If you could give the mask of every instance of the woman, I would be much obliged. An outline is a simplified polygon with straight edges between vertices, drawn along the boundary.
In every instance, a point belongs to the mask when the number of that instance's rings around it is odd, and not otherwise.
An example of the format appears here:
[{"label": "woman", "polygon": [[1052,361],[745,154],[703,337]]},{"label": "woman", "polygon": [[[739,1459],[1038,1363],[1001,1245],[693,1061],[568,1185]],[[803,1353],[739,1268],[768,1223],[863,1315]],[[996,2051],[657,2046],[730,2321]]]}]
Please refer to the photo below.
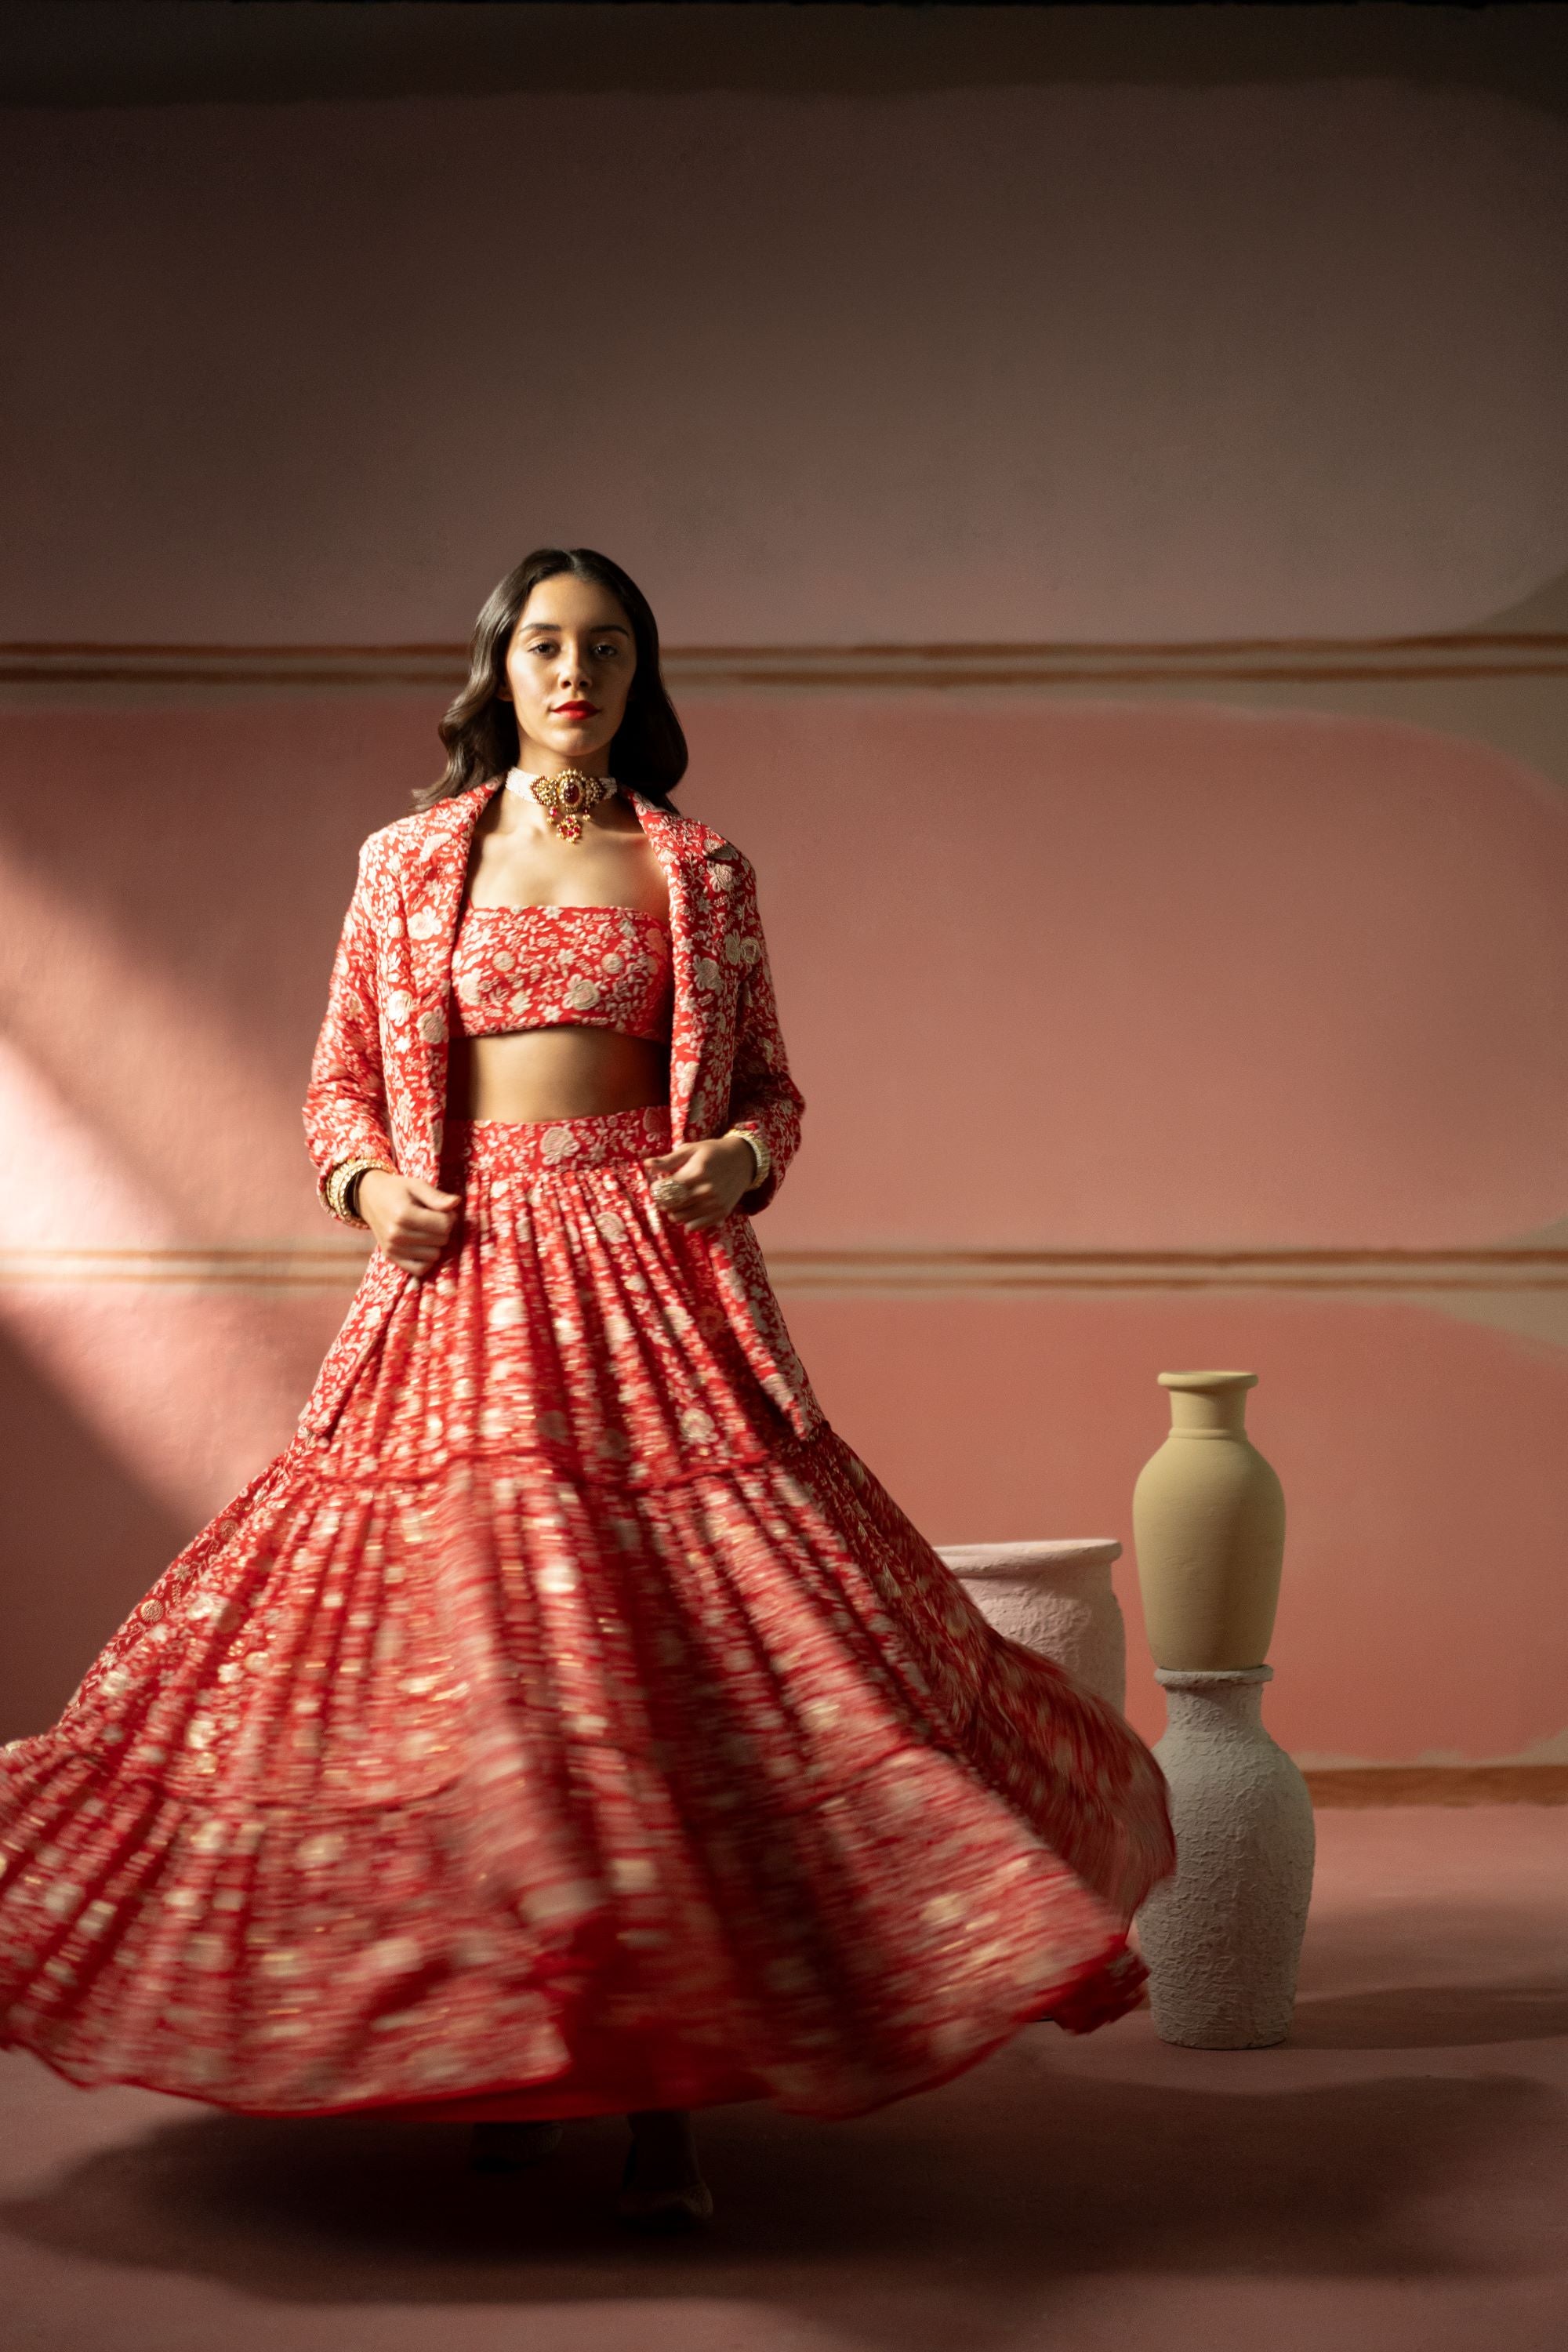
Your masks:
[{"label": "woman", "polygon": [[1119,1716],[1050,1664],[999,1637],[822,1414],[786,1334],[752,1232],[796,1147],[802,1100],[788,1074],[749,864],[722,836],[670,804],[687,760],[646,600],[620,569],[590,551],[540,550],[506,577],[479,616],[469,682],[442,724],[448,769],[419,810],[365,843],[305,1108],[324,1204],[377,1244],[292,1443],[177,1559],[91,1668],[58,1726],[7,1750],[0,1960],[8,2035],[78,2082],[129,2081],[269,2115],[397,2106],[479,2123],[480,2161],[522,2160],[568,2116],[626,2111],[634,2130],[620,2210],[660,2227],[707,2218],[688,2111],[754,2096],[813,2116],[849,2116],[948,2079],[1039,2016],[1087,2031],[1141,1998],[1127,1923],[1172,1856],[1159,1770]]}]

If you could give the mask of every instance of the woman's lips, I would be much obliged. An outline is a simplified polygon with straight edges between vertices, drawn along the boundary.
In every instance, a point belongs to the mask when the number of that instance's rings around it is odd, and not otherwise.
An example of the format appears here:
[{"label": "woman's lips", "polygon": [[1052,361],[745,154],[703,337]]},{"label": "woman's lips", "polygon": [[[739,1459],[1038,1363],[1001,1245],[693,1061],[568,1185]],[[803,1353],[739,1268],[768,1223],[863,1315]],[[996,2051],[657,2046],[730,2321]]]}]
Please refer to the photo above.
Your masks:
[{"label": "woman's lips", "polygon": [[583,717],[597,715],[598,707],[587,702],[571,702],[555,707],[555,715],[573,717]]}]

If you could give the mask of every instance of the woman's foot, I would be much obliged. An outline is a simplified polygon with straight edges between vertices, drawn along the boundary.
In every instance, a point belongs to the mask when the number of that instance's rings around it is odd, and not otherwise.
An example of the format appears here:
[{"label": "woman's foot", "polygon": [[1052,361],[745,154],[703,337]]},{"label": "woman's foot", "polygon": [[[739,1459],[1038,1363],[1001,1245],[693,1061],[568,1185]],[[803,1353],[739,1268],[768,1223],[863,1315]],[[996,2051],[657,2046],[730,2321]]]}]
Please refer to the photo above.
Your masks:
[{"label": "woman's foot", "polygon": [[617,2217],[627,2226],[658,2233],[673,2233],[700,2227],[712,2221],[713,2201],[700,2168],[689,2116],[685,2111],[643,2111],[627,2116],[633,2137],[616,2207]]},{"label": "woman's foot", "polygon": [[563,2136],[560,2123],[552,2121],[505,2121],[474,2124],[470,2133],[469,2168],[485,2173],[508,2173],[523,2169],[544,2159],[558,2148]]}]

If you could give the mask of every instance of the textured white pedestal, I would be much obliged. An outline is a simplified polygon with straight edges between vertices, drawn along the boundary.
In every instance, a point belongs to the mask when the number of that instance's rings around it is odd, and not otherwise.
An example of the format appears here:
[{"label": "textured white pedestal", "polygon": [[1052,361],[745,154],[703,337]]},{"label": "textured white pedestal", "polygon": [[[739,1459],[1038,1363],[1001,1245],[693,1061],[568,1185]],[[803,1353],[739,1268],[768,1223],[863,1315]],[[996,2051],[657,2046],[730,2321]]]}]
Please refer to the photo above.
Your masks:
[{"label": "textured white pedestal", "polygon": [[1121,1711],[1124,1708],[1126,1664],[1124,1626],[1110,1570],[1123,1548],[1115,1538],[1019,1541],[942,1548],[939,1557],[962,1579],[972,1599],[995,1630],[1050,1658]]},{"label": "textured white pedestal", "polygon": [[1314,1868],[1315,1834],[1311,1801],[1300,1771],[1260,1723],[1261,1690],[1273,1670],[1266,1665],[1244,1670],[1155,1672],[1167,1695],[1168,1727],[1153,1751],[1167,1779],[1177,1851],[1177,1874],[1157,1888],[1137,1916],[1138,1940],[1150,1970],[1152,2021],[1163,2041],[1209,2050],[1267,2047],[1283,2041],[1289,2028]]}]

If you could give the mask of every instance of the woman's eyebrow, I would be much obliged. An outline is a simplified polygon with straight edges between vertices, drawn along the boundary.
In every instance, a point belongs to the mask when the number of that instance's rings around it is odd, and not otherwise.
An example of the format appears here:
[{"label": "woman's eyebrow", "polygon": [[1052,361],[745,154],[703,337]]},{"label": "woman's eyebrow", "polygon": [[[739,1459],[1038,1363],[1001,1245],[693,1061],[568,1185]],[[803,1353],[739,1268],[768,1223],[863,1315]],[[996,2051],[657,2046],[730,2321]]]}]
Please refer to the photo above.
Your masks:
[{"label": "woman's eyebrow", "polygon": [[[555,634],[563,634],[562,625],[545,620],[541,620],[524,625],[523,635],[531,635],[539,630],[544,630]],[[590,625],[587,633],[597,635],[616,634],[626,635],[632,634],[625,625],[616,624]]]}]

